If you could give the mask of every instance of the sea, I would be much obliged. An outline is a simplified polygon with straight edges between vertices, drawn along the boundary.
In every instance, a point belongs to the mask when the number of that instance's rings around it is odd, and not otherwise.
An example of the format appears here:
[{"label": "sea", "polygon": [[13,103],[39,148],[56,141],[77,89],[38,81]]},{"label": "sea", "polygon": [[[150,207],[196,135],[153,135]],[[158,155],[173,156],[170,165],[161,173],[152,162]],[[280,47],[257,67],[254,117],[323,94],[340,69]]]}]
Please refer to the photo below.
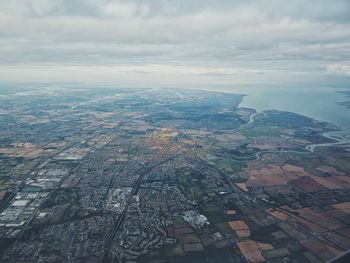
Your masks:
[{"label": "sea", "polygon": [[338,103],[350,100],[350,97],[348,97],[340,91],[349,91],[350,89],[333,87],[311,86],[297,86],[275,85],[239,85],[237,86],[216,88],[213,90],[232,93],[237,93],[246,95],[243,100],[240,106],[243,107],[253,108],[260,112],[267,110],[273,109],[293,112],[319,120],[328,122],[336,125],[345,132],[350,132],[350,109]]}]

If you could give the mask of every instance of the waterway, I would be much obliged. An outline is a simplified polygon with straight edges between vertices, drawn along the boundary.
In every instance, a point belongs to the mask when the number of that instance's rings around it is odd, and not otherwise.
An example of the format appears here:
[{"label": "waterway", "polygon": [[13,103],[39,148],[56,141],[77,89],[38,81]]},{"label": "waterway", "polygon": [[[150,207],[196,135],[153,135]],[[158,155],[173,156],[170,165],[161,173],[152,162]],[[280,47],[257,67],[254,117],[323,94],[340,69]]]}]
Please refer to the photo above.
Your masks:
[{"label": "waterway", "polygon": [[349,101],[350,99],[338,91],[350,90],[339,87],[323,86],[310,86],[302,85],[298,86],[292,85],[252,85],[238,86],[216,88],[211,90],[233,93],[244,94],[246,95],[241,104],[242,107],[254,108],[259,112],[273,109],[293,112],[322,121],[325,121],[336,125],[343,130],[350,133],[350,109],[346,108],[345,106],[339,105],[340,102]]}]

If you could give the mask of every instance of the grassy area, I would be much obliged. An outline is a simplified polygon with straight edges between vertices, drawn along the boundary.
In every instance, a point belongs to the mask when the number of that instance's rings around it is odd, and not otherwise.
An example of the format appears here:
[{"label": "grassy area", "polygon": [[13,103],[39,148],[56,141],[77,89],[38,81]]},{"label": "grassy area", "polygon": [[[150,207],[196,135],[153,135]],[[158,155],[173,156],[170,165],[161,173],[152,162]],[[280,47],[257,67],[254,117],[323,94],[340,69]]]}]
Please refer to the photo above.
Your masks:
[{"label": "grassy area", "polygon": [[207,195],[210,191],[206,182],[205,181],[205,175],[204,175],[198,171],[192,169],[188,167],[184,168],[183,168],[176,171],[178,177],[179,183],[185,187],[185,193],[186,197],[192,201],[203,201],[203,200]]},{"label": "grassy area", "polygon": [[239,178],[234,178],[230,180],[234,183],[246,183],[247,181],[247,179],[245,178],[237,177]]},{"label": "grassy area", "polygon": [[267,128],[267,126],[265,130],[265,128],[255,129],[257,128],[249,129],[244,129],[240,130],[241,134],[247,137],[256,137],[260,136],[275,137],[279,137],[280,135],[280,133],[279,129],[275,128]]},{"label": "grassy area", "polygon": [[240,171],[247,166],[245,163],[237,162],[224,158],[222,158],[214,162],[216,167],[224,172],[229,173],[236,173]]},{"label": "grassy area", "polygon": [[226,222],[231,221],[235,218],[234,217],[233,215],[228,215],[217,206],[214,204],[207,204],[203,207],[202,208],[202,212],[208,219],[212,224],[216,224]]},{"label": "grassy area", "polygon": [[185,255],[185,253],[181,244],[167,244],[158,249],[150,251],[147,255],[141,257],[141,261],[139,262],[168,262],[164,259],[166,258],[181,257]]}]

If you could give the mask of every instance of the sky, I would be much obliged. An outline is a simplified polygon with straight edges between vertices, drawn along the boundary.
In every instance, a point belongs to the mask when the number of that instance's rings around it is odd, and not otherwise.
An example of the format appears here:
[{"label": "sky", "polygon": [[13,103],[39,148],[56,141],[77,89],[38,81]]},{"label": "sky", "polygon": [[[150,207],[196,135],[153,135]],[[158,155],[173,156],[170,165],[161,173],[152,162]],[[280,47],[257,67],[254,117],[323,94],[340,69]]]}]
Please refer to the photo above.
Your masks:
[{"label": "sky", "polygon": [[278,0],[97,0],[0,0],[0,82],[6,83],[51,82],[68,82],[106,84],[130,86],[224,86],[236,84],[295,83],[301,82],[309,84],[320,82],[347,84],[350,78],[350,0],[294,0],[290,1]]}]

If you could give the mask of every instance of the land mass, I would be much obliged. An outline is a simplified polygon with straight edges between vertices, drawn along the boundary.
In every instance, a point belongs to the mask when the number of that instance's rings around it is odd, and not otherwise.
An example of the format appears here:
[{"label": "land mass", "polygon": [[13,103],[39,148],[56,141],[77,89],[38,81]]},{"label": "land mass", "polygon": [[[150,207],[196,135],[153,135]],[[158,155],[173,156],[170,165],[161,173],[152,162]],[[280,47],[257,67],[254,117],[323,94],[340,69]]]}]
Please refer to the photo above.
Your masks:
[{"label": "land mass", "polygon": [[4,90],[0,97],[0,254],[2,262],[235,262],[326,262],[350,248],[350,146],[343,135],[323,136],[339,130],[333,125],[290,112],[270,110],[259,113],[253,109],[239,107],[244,95],[191,90],[167,89],[119,89],[115,88],[93,89],[39,88]]}]

